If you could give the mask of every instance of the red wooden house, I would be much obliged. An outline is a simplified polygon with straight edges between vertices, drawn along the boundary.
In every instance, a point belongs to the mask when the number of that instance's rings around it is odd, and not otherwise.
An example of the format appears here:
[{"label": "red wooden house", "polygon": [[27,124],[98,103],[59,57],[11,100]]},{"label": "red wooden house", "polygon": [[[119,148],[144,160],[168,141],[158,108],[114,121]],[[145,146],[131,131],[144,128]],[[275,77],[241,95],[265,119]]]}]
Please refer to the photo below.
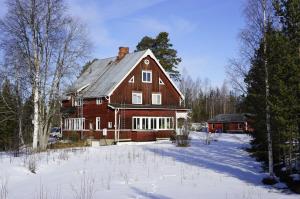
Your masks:
[{"label": "red wooden house", "polygon": [[180,119],[186,119],[188,110],[184,108],[184,97],[169,77],[154,55],[149,49],[144,51],[129,53],[129,49],[125,47],[120,47],[118,56],[94,61],[76,81],[66,95],[67,96],[62,102],[63,123],[62,126],[64,137],[74,133],[82,136],[80,138],[90,138],[99,139],[104,138],[116,141],[145,141],[161,139],[167,139],[180,128]]},{"label": "red wooden house", "polygon": [[211,132],[219,132],[238,133],[242,133],[249,132],[253,131],[253,130],[249,124],[249,118],[247,114],[220,114],[209,120],[208,121],[208,130]]}]

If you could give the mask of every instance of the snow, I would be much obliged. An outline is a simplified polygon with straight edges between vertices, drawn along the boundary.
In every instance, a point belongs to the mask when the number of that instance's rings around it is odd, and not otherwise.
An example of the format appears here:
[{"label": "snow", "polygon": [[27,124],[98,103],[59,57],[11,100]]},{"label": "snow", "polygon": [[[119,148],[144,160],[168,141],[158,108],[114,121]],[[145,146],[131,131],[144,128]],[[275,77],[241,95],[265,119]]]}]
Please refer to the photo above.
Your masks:
[{"label": "snow", "polygon": [[[145,143],[123,143],[119,145],[57,150],[53,150],[30,156],[12,157],[7,154],[0,154],[0,195],[2,186],[6,184],[9,199],[30,198],[66,199],[81,198],[107,198],[166,199],[173,198],[238,199],[274,199],[281,198],[286,199],[299,198],[299,195],[293,194],[284,188],[284,184],[278,184],[276,188],[262,184],[261,179],[267,175],[262,171],[259,164],[243,149],[249,145],[250,137],[246,135],[228,134],[213,135],[213,140],[209,146],[205,144],[206,133],[193,132],[191,136],[191,146],[186,148],[177,147],[169,141],[165,141]],[[29,171],[28,166],[29,162],[36,162],[36,174]]]}]

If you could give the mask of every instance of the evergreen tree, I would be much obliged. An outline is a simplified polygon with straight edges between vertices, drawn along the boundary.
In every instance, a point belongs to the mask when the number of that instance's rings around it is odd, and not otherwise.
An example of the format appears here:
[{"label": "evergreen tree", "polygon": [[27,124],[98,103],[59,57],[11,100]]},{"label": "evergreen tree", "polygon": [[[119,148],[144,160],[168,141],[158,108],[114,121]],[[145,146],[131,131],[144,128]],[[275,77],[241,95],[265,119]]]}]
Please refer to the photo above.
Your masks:
[{"label": "evergreen tree", "polygon": [[170,77],[176,81],[179,81],[180,75],[180,74],[177,68],[178,65],[181,61],[181,57],[180,59],[177,55],[177,51],[171,47],[173,47],[174,46],[170,43],[169,34],[166,32],[161,32],[155,37],[157,38],[152,38],[147,36],[143,37],[136,47],[136,51],[146,50],[147,49],[151,49],[152,51],[166,71],[170,74]]},{"label": "evergreen tree", "polygon": [[17,129],[18,129],[16,110],[16,105],[17,99],[15,95],[13,94],[12,90],[13,90],[12,86],[8,80],[4,80],[0,94],[0,150],[9,150],[16,149],[17,146],[18,148],[18,133]]}]

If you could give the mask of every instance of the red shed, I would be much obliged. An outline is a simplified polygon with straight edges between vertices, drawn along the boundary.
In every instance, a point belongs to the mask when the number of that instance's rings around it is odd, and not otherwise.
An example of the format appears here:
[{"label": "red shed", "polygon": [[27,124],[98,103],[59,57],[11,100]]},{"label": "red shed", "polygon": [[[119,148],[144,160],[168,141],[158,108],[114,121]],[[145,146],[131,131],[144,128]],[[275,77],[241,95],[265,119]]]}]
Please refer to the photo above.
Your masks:
[{"label": "red shed", "polygon": [[244,114],[220,114],[209,120],[208,121],[208,127],[210,132],[219,132],[238,133],[242,133],[249,132],[253,131],[253,130],[249,124],[248,114],[242,113]]},{"label": "red shed", "polygon": [[63,122],[62,126],[64,137],[74,133],[82,136],[80,138],[90,137],[96,139],[100,139],[104,137],[117,141],[145,141],[161,139],[167,139],[179,129],[181,124],[180,119],[186,119],[188,109],[184,108],[184,97],[172,81],[169,76],[154,55],[149,49],[144,51],[129,53],[129,49],[125,47],[120,47],[118,56],[94,61],[75,82],[66,94],[65,98],[62,102]]}]

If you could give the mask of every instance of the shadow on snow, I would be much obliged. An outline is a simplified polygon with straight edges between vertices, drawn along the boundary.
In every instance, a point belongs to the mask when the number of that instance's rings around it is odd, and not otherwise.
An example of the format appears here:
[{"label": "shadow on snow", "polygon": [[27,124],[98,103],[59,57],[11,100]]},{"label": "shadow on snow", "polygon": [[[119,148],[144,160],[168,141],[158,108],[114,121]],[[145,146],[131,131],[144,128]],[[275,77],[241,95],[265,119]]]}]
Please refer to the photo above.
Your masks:
[{"label": "shadow on snow", "polygon": [[172,157],[177,161],[182,162],[187,164],[204,168],[228,175],[239,179],[245,182],[255,185],[262,185],[261,180],[264,176],[261,169],[260,164],[250,157],[248,153],[242,148],[247,145],[244,144],[226,141],[222,140],[217,142],[213,141],[210,145],[205,145],[203,140],[197,139],[191,140],[191,147],[184,148],[176,147],[161,148],[145,147],[145,149],[154,153],[164,156]]}]

